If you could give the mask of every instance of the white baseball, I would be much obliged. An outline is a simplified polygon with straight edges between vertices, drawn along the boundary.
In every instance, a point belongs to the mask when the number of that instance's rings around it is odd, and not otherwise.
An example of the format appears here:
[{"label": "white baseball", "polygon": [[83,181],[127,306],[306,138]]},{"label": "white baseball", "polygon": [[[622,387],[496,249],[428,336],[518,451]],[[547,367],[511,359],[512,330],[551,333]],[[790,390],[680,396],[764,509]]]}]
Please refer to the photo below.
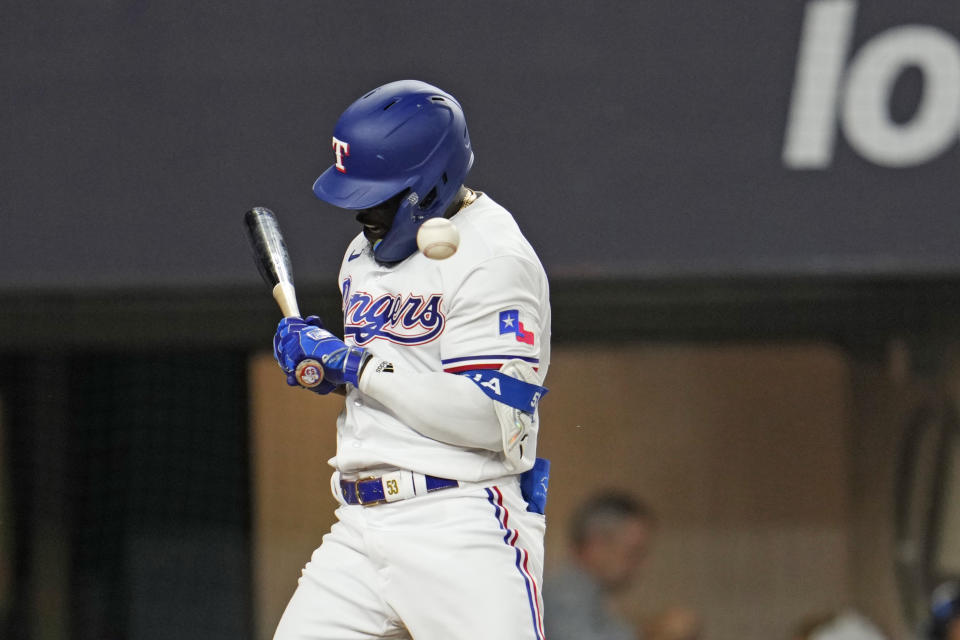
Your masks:
[{"label": "white baseball", "polygon": [[420,224],[417,235],[417,244],[421,252],[430,259],[440,260],[448,258],[456,252],[459,246],[460,238],[458,228],[447,218],[431,218]]}]

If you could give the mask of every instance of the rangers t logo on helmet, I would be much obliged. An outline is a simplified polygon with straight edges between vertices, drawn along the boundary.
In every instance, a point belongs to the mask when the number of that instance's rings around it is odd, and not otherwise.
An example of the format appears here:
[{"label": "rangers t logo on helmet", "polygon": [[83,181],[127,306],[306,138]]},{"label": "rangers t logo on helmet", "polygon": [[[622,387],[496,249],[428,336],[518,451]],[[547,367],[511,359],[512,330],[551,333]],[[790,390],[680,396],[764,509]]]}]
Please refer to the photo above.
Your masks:
[{"label": "rangers t logo on helmet", "polygon": [[338,171],[342,173],[346,173],[346,168],[343,162],[343,156],[349,157],[349,143],[340,140],[333,136],[332,141],[332,146],[336,155],[336,161],[335,166]]}]

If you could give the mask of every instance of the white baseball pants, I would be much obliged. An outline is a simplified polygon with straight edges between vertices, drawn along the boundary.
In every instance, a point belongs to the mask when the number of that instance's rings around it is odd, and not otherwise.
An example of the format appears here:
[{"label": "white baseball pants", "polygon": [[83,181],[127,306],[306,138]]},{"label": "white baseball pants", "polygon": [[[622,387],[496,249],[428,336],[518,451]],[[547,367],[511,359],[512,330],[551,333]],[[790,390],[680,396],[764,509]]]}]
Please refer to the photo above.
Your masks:
[{"label": "white baseball pants", "polygon": [[336,510],[338,520],[307,564],[276,631],[275,640],[359,640],[388,638],[422,640],[544,640],[542,594],[544,516],[528,512],[515,477],[490,486],[445,489],[422,497],[368,507],[342,505]]}]

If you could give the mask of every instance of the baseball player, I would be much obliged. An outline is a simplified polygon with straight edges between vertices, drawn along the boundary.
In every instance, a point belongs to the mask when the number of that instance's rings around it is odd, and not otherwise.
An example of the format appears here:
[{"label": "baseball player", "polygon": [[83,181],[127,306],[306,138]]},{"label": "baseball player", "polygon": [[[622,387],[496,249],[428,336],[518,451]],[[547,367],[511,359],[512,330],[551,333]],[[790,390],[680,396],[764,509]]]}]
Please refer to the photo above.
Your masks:
[{"label": "baseball player", "polygon": [[[364,229],[347,246],[340,270],[345,335],[342,340],[325,330],[317,317],[283,319],[274,338],[274,354],[292,386],[303,381],[296,368],[307,358],[321,362],[323,381],[310,390],[320,394],[343,389],[347,399],[337,422],[338,442],[332,481],[338,520],[309,560],[276,631],[276,640],[346,640],[374,638],[540,640],[544,639],[541,589],[547,462],[536,458],[539,404],[550,357],[550,307],[545,270],[509,212],[487,195],[463,186],[474,158],[461,105],[452,96],[429,84],[408,80],[380,86],[351,104],[336,123],[331,146],[334,164],[317,179],[313,190],[320,199],[353,212]],[[417,251],[416,232],[424,219],[446,216],[459,230],[460,248],[446,260],[432,260]]]}]

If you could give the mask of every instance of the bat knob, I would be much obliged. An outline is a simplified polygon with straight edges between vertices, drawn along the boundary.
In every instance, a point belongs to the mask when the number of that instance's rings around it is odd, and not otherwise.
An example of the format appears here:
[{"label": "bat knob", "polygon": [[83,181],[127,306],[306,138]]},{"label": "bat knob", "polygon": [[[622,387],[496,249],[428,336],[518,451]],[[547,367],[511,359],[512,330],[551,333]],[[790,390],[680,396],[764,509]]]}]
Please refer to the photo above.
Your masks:
[{"label": "bat knob", "polygon": [[297,380],[300,385],[306,388],[312,388],[318,386],[324,379],[323,368],[317,360],[309,359],[305,359],[298,364],[295,370],[295,375]]}]

